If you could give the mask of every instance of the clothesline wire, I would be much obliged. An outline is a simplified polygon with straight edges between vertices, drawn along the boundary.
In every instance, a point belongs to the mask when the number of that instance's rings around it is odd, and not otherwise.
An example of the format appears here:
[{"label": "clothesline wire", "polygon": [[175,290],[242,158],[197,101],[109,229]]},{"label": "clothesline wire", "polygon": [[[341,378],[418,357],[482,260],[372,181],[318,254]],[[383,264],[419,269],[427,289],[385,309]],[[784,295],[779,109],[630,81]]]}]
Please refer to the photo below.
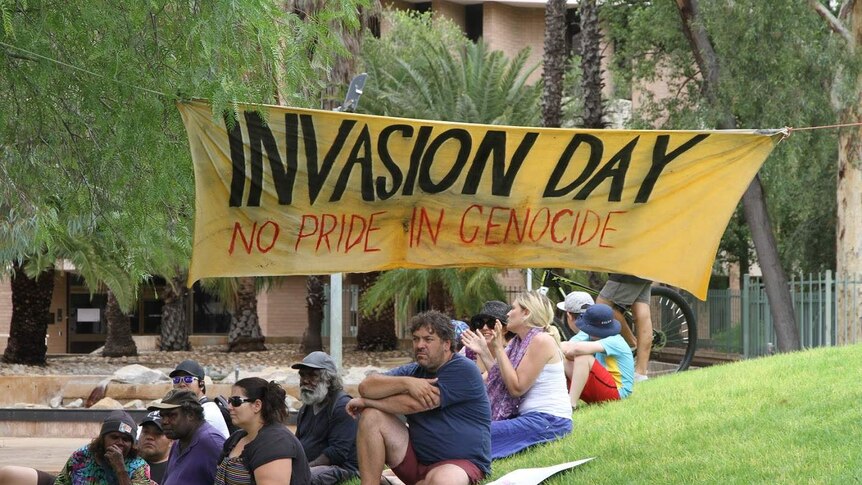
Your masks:
[{"label": "clothesline wire", "polygon": [[42,55],[4,42],[0,41],[0,45],[9,48],[17,50],[38,58],[66,67],[106,80],[135,89],[165,97],[169,97],[168,95],[159,91],[113,79],[106,76],[65,62]]},{"label": "clothesline wire", "polygon": [[[159,91],[113,79],[106,76],[68,63],[39,54],[23,48],[0,41],[0,45],[23,52],[32,56],[100,78],[135,89],[165,97],[171,97],[166,94]],[[862,126],[862,122],[856,122],[852,123],[846,123],[826,125],[798,127],[785,126],[786,134],[785,138],[789,136],[795,131],[805,131],[841,128],[845,127]]]}]

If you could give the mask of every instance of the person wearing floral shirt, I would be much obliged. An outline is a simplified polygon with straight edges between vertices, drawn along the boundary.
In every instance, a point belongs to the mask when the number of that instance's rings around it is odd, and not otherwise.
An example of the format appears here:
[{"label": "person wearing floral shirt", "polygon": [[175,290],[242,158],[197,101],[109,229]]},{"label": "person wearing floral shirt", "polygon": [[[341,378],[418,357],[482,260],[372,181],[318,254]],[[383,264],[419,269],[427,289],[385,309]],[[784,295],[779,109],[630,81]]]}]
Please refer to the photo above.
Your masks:
[{"label": "person wearing floral shirt", "polygon": [[121,410],[117,410],[110,413],[103,423],[100,435],[89,444],[73,452],[56,478],[55,485],[158,485],[150,478],[149,464],[138,456],[134,446],[137,426],[129,414]]}]

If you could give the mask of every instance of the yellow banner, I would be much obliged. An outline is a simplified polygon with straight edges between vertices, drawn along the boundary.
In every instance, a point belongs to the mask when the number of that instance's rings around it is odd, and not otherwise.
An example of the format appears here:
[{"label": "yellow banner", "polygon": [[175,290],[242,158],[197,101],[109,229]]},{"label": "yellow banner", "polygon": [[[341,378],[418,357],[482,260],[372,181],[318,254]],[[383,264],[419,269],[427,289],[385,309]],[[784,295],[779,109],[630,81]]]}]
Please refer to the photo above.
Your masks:
[{"label": "yellow banner", "polygon": [[745,131],[640,131],[526,128],[413,120],[271,106],[243,106],[238,122],[229,127],[212,113],[209,103],[197,101],[178,105],[188,133],[195,168],[196,212],[193,255],[189,273],[189,283],[205,277],[315,274],[413,268],[490,266],[503,268],[558,267],[624,273],[679,286],[704,299],[720,237],[740,197],[779,138],[781,133]]}]

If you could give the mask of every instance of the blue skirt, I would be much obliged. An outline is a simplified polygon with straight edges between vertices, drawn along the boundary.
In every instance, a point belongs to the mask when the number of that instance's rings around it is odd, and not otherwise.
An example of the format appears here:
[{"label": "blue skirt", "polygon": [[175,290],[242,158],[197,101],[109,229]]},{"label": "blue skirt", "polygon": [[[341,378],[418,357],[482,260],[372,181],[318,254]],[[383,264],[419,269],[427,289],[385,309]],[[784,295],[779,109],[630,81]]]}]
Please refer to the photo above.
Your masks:
[{"label": "blue skirt", "polygon": [[531,412],[507,420],[493,421],[491,425],[491,460],[502,458],[516,453],[530,446],[556,440],[572,432],[572,420],[538,412]]}]

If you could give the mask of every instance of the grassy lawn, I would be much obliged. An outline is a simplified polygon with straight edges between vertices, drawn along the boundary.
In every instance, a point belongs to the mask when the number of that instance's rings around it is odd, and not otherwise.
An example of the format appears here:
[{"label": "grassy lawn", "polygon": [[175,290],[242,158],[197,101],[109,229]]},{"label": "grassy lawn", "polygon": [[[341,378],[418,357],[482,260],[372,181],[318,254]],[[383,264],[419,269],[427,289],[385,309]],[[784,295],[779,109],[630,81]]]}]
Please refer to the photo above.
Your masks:
[{"label": "grassy lawn", "polygon": [[573,433],[565,439],[493,463],[492,480],[514,469],[544,466],[595,456],[594,460],[546,482],[555,484],[582,483],[834,483],[839,484],[862,483],[862,345],[837,348],[824,348],[751,360],[671,375],[640,383],[631,397],[622,402],[580,408],[575,412]]},{"label": "grassy lawn", "polygon": [[492,481],[515,469],[547,466],[594,456],[595,460],[548,480],[548,484],[594,483],[607,484],[634,483],[713,483],[728,484],[775,483],[811,483],[862,484],[862,345],[826,348],[756,359],[666,376],[637,384],[635,392],[625,401],[604,405],[582,407],[575,412],[573,433],[566,438],[493,463]]}]

